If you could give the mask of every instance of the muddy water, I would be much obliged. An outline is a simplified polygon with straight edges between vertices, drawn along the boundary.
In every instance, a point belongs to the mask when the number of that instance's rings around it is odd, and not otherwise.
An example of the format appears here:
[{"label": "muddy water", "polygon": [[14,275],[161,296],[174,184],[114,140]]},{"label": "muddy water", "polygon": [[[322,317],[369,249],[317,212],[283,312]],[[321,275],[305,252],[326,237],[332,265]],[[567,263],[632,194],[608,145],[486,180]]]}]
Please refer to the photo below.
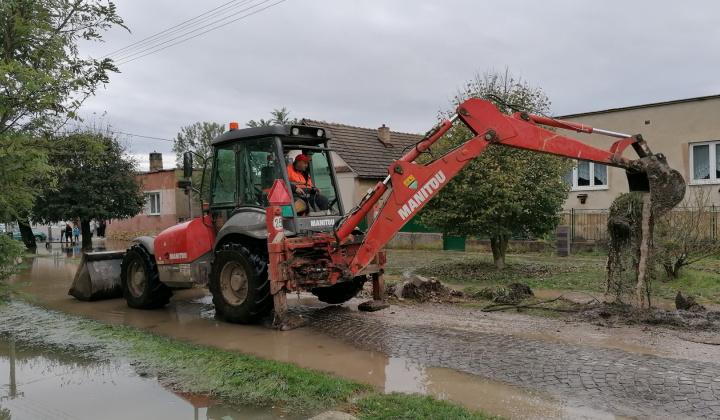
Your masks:
[{"label": "muddy water", "polygon": [[[210,346],[295,364],[302,367],[323,371],[378,386],[388,391],[415,392],[435,395],[461,404],[471,409],[481,409],[489,413],[515,419],[617,419],[610,414],[568,406],[541,393],[504,385],[500,383],[448,369],[424,367],[399,358],[394,358],[378,352],[362,351],[340,341],[306,328],[280,332],[261,326],[247,326],[235,325],[216,319],[210,296],[205,289],[177,290],[169,305],[159,310],[143,311],[129,309],[122,298],[97,302],[81,302],[67,295],[71,283],[81,257],[80,251],[73,248],[60,248],[57,243],[49,248],[37,251],[44,255],[33,259],[27,270],[11,280],[16,284],[26,282],[31,283],[23,290],[35,296],[37,304],[73,315],[86,316],[106,322],[126,325],[161,334],[192,343]],[[294,297],[289,298],[289,306],[320,307],[326,306],[312,297]],[[122,249],[124,245],[108,244],[107,249]],[[348,310],[356,310],[350,304]]]},{"label": "muddy water", "polygon": [[146,419],[250,419],[257,420],[288,419],[293,417],[272,408],[245,407],[233,408],[218,404],[206,396],[172,392],[160,386],[155,379],[139,377],[130,366],[120,361],[96,361],[22,345],[10,339],[0,339],[0,419],[26,420],[33,419],[102,419],[107,420],[137,418]]}]

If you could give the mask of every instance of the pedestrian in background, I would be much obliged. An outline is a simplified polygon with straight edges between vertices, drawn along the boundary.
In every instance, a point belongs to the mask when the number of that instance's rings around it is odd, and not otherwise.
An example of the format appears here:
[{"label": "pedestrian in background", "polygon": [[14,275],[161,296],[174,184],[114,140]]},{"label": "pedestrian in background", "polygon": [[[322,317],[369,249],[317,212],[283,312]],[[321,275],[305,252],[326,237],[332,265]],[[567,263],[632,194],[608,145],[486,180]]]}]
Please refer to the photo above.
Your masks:
[{"label": "pedestrian in background", "polygon": [[75,224],[73,229],[74,239],[76,241],[80,240],[79,239],[79,227],[78,229],[77,224]]},{"label": "pedestrian in background", "polygon": [[58,224],[58,226],[60,230],[60,241],[61,243],[64,242],[64,241],[66,230],[67,223],[66,222],[61,220]]},{"label": "pedestrian in background", "polygon": [[71,223],[66,223],[65,230],[65,236],[68,243],[70,243],[72,242],[72,238],[73,230],[71,225],[69,224]]}]

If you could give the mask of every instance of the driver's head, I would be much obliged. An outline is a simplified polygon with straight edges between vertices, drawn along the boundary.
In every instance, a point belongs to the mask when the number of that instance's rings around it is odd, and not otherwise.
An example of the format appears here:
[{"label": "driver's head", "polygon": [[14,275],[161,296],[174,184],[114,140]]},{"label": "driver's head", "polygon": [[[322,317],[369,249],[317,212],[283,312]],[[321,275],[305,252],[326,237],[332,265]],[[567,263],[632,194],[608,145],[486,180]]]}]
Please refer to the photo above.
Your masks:
[{"label": "driver's head", "polygon": [[301,171],[305,171],[308,167],[309,163],[311,159],[307,156],[303,154],[300,154],[295,157],[294,163],[295,169]]}]

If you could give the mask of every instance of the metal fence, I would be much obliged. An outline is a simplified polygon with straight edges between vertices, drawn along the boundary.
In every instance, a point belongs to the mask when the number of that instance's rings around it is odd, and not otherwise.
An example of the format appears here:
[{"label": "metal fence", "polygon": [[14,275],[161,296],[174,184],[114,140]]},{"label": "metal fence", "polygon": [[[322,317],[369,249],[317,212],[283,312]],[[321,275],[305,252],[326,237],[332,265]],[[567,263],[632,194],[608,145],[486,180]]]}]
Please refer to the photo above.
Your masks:
[{"label": "metal fence", "polygon": [[572,242],[593,241],[603,240],[607,239],[607,223],[609,210],[605,209],[571,209],[562,213],[562,220],[561,225],[566,225],[570,227],[570,239]]},{"label": "metal fence", "polygon": [[[608,235],[607,230],[608,209],[570,209],[562,213],[562,220],[561,225],[566,225],[570,227],[570,235],[571,241],[575,242],[596,241],[606,240]],[[691,216],[698,225],[698,235],[705,239],[709,239],[714,240],[718,238],[718,232],[720,225],[720,207],[713,205],[702,209],[694,208],[677,208],[669,215],[671,222],[680,220],[685,214],[695,213]]]}]

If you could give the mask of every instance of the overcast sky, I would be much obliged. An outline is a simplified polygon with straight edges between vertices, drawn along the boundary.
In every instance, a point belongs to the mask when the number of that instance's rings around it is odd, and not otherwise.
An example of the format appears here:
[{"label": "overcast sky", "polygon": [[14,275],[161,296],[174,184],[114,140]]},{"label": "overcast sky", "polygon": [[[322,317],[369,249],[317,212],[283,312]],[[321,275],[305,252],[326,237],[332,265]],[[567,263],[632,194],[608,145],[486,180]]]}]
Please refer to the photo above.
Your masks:
[{"label": "overcast sky", "polygon": [[[369,128],[387,125],[395,132],[424,133],[435,124],[439,108],[446,109],[457,88],[478,73],[507,69],[532,85],[541,87],[550,99],[555,116],[703,96],[720,94],[720,1],[619,0],[493,1],[486,0],[444,1],[408,0],[228,0],[113,0],[132,33],[117,28],[105,33],[105,43],[83,44],[83,54],[98,57],[113,53],[122,73],[112,75],[109,84],[86,102],[81,113],[88,122],[109,123],[114,130],[138,136],[126,136],[134,153],[163,152],[165,169],[173,166],[172,140],[183,127],[203,121],[225,124],[271,117],[269,111],[286,106],[291,116]],[[135,45],[134,50],[117,51],[182,23],[197,23],[183,32],[165,32],[157,51],[142,51],[149,41]],[[196,37],[176,45],[170,45],[192,36]],[[225,23],[216,30],[200,34]]]}]

